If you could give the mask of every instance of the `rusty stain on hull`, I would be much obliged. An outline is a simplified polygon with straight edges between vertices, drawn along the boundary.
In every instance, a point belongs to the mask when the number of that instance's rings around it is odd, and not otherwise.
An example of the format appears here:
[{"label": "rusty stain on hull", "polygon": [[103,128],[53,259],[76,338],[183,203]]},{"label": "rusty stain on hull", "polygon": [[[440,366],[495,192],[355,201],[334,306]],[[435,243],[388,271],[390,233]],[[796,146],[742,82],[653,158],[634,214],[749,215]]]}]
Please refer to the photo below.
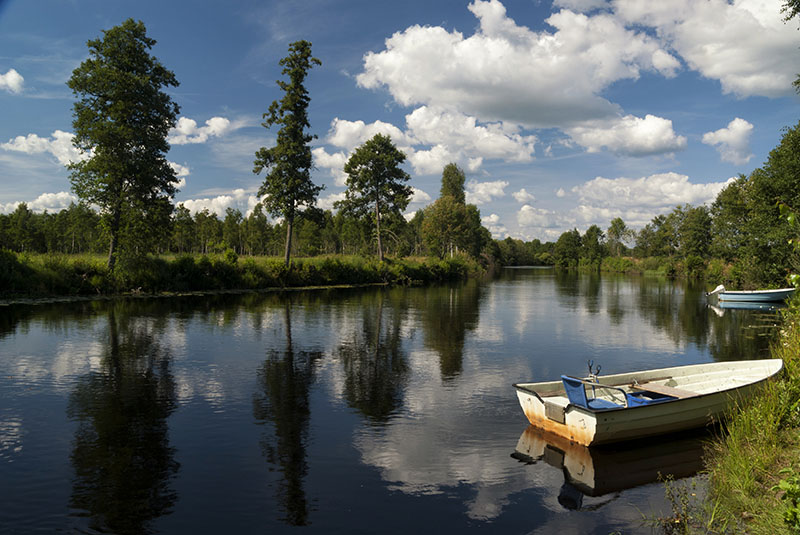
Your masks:
[{"label": "rusty stain on hull", "polygon": [[532,406],[534,402],[526,403],[523,410],[530,424],[542,430],[567,439],[581,445],[587,446],[591,444],[594,437],[584,425],[582,429],[575,428],[565,423],[561,423],[546,417],[544,414],[538,414],[536,410]]}]

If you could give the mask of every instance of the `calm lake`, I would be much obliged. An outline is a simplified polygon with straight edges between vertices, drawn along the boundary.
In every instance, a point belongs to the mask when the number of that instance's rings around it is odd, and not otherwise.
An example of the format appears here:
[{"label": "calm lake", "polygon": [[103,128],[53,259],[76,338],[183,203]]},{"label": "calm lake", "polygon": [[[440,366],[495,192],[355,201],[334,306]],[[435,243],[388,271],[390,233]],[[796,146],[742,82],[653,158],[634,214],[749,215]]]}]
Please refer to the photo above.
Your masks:
[{"label": "calm lake", "polygon": [[601,374],[712,361],[765,358],[775,314],[764,310],[721,310],[707,306],[703,287],[655,278],[566,274],[534,268],[504,270],[498,279],[447,287],[347,289],[0,306],[0,533],[167,533],[414,533],[479,531],[505,533],[651,533],[643,517],[671,511],[662,485],[649,476],[661,470],[685,477],[699,468],[702,436],[679,437],[633,448],[609,448],[598,452],[547,441],[528,427],[511,384],[557,378],[562,374],[586,375],[588,359],[602,366]]}]

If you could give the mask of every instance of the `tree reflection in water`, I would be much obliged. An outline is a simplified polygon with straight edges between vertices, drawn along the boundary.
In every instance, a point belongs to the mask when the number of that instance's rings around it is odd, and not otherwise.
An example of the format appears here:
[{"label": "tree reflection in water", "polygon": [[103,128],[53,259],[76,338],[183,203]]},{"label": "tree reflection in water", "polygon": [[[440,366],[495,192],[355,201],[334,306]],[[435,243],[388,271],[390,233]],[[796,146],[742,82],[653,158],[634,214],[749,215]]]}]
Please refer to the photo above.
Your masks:
[{"label": "tree reflection in water", "polygon": [[291,304],[288,296],[284,302],[286,344],[284,351],[270,350],[258,373],[258,381],[262,390],[254,396],[253,409],[255,419],[263,422],[267,421],[273,424],[275,430],[263,439],[262,448],[267,461],[273,465],[277,465],[283,476],[280,482],[276,498],[285,516],[281,519],[292,526],[303,526],[309,523],[309,506],[304,487],[304,479],[308,472],[306,448],[308,441],[310,415],[309,393],[314,380],[314,363],[322,357],[322,351],[295,350],[292,337],[291,318]]},{"label": "tree reflection in water", "polygon": [[409,371],[407,359],[403,351],[401,335],[402,322],[407,300],[403,299],[389,306],[384,306],[386,292],[381,291],[365,295],[369,301],[362,302],[361,315],[361,328],[342,335],[343,342],[338,347],[337,354],[344,367],[345,375],[344,396],[350,406],[368,418],[371,423],[384,423],[403,405],[403,391]]},{"label": "tree reflection in water", "polygon": [[419,292],[415,294],[420,302],[414,303],[422,316],[421,321],[425,336],[425,344],[439,355],[441,376],[446,381],[454,378],[461,374],[464,345],[467,331],[476,329],[479,320],[480,284],[477,280],[470,280],[465,284],[457,286],[446,286],[429,288],[426,292]]},{"label": "tree reflection in water", "polygon": [[178,496],[170,484],[179,467],[169,443],[167,418],[176,406],[175,383],[170,370],[171,356],[158,342],[158,329],[151,319],[142,316],[132,317],[129,304],[121,302],[109,306],[107,340],[100,340],[103,348],[99,369],[79,379],[69,399],[68,416],[78,422],[71,457],[74,473],[70,506],[77,511],[73,515],[88,517],[91,530],[120,533],[148,533],[153,520],[171,511]]}]

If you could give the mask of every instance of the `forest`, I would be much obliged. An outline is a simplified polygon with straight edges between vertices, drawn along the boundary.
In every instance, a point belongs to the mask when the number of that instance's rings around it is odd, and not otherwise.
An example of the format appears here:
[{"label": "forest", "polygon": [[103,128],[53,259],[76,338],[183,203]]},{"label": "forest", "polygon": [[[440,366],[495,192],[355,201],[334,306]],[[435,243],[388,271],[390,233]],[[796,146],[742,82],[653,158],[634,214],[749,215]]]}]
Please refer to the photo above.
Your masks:
[{"label": "forest", "polygon": [[[401,168],[406,158],[387,135],[377,134],[353,151],[343,169],[347,176],[345,197],[327,211],[316,207],[320,187],[311,180],[312,159],[307,108],[311,99],[303,83],[310,69],[322,62],[311,55],[311,42],[291,42],[288,55],[279,61],[285,80],[276,82],[284,97],[272,102],[263,116],[265,129],[278,128],[276,145],[255,151],[253,173],[266,175],[257,193],[261,201],[248,214],[229,207],[223,217],[206,209],[193,213],[182,204],[172,204],[179,180],[166,159],[168,131],[175,125],[180,108],[164,89],[179,84],[173,73],[147,52],[156,42],[148,37],[143,23],[130,19],[88,43],[90,57],[75,69],[67,85],[74,91],[74,144],[86,157],[68,165],[72,189],[80,201],[56,213],[35,213],[23,202],[10,214],[0,214],[0,273],[7,287],[23,288],[33,255],[47,255],[49,266],[70,261],[52,259],[77,255],[86,266],[68,268],[84,280],[99,277],[107,282],[90,285],[96,290],[129,286],[156,268],[155,260],[193,265],[210,255],[223,256],[228,265],[235,265],[238,258],[283,257],[283,271],[292,269],[291,258],[376,257],[379,264],[387,257],[458,261],[471,266],[454,272],[489,272],[502,265],[550,265],[563,269],[624,272],[654,272],[668,276],[706,277],[712,284],[723,283],[744,289],[783,285],[798,268],[792,241],[798,232],[789,222],[800,203],[800,124],[788,128],[762,167],[731,180],[710,205],[683,205],[656,216],[640,230],[630,227],[620,216],[610,221],[605,229],[593,224],[582,233],[576,228],[563,232],[555,242],[494,239],[482,223],[478,206],[465,202],[465,172],[454,163],[444,166],[439,198],[407,220],[403,212],[411,199],[410,176]],[[241,278],[214,285],[228,287],[243,282]],[[99,255],[106,255],[105,272],[97,266]],[[365,279],[386,279],[373,273]],[[164,285],[144,284],[150,290]],[[395,279],[408,280],[408,273]]]},{"label": "forest", "polygon": [[[495,241],[481,224],[478,207],[464,203],[464,172],[453,163],[444,170],[440,199],[415,214],[409,221],[397,214],[384,219],[383,235],[386,254],[395,257],[447,257],[458,253],[479,260],[485,265],[552,265],[566,269],[618,271],[654,271],[670,276],[705,276],[713,283],[722,282],[744,288],[785,285],[788,274],[800,268],[790,240],[797,234],[781,214],[781,207],[800,207],[800,124],[788,129],[763,166],[730,182],[709,206],[678,205],[670,213],[658,215],[640,230],[631,229],[621,218],[613,219],[605,230],[594,224],[582,233],[576,229],[564,232],[555,242],[525,241],[509,237]],[[271,222],[260,203],[247,216],[229,207],[223,219],[205,209],[193,214],[180,203],[174,209],[166,206],[162,224],[152,233],[133,227],[141,246],[160,255],[197,255],[220,254],[230,251],[241,256],[281,256],[285,244],[286,222]],[[83,204],[73,204],[57,213],[34,213],[22,202],[12,214],[0,214],[0,248],[18,253],[70,254],[105,253],[108,246],[108,233],[98,212]],[[375,254],[375,230],[369,214],[359,217],[344,210],[306,210],[296,221],[290,249],[295,256],[346,255],[370,256]]]}]

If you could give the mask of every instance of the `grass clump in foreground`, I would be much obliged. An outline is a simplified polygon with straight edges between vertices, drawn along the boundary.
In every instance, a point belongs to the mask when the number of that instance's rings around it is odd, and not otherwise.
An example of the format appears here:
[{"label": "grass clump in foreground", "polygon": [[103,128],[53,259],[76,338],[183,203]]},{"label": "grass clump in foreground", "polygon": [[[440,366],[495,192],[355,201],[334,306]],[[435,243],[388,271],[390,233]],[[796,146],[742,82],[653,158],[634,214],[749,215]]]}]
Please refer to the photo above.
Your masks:
[{"label": "grass clump in foreground", "polygon": [[358,256],[329,256],[294,259],[288,268],[281,259],[270,257],[240,257],[232,251],[217,255],[183,255],[175,257],[144,257],[119,262],[112,273],[106,268],[105,258],[99,255],[29,255],[0,251],[0,298],[88,295],[107,295],[133,293],[151,294],[177,292],[272,289],[318,286],[379,284],[421,284],[461,280],[481,272],[481,266],[471,258],[458,256],[441,260],[432,258],[386,259],[382,262]]},{"label": "grass clump in foreground", "polygon": [[796,301],[785,313],[780,337],[772,346],[772,357],[783,359],[785,368],[782,377],[765,385],[759,395],[742,407],[737,408],[730,416],[726,432],[714,440],[707,448],[705,462],[709,485],[705,502],[697,509],[701,512],[693,522],[682,523],[681,533],[745,533],[753,535],[773,535],[783,533],[800,533],[800,518],[796,498],[800,496],[800,479],[794,476],[800,471],[800,310]]}]

